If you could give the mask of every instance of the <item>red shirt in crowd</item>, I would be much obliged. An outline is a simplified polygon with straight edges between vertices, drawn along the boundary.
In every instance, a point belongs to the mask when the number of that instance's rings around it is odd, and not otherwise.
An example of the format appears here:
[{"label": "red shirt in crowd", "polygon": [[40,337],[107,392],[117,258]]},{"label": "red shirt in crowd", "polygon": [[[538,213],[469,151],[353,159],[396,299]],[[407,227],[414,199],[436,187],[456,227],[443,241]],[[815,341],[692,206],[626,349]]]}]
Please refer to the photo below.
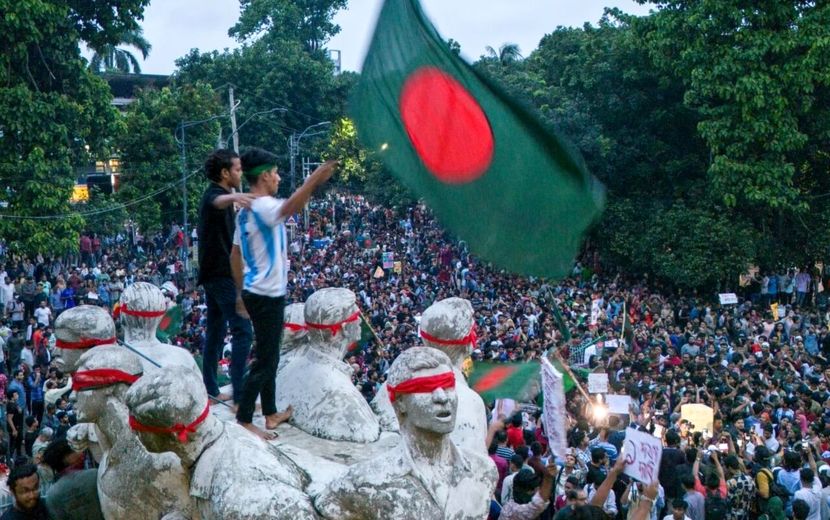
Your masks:
[{"label": "red shirt in crowd", "polygon": [[517,447],[525,445],[524,439],[523,428],[521,427],[515,427],[511,425],[507,429],[507,445],[515,450]]}]

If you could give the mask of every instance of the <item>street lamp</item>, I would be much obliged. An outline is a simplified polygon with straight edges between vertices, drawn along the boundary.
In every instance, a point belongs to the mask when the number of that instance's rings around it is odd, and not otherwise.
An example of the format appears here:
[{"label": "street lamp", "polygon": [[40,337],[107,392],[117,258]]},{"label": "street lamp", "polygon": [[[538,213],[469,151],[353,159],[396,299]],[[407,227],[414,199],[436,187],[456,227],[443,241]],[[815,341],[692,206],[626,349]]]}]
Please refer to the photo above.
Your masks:
[{"label": "street lamp", "polygon": [[254,113],[250,116],[243,122],[228,136],[227,141],[230,142],[233,138],[234,142],[234,152],[239,153],[237,137],[241,129],[254,118],[259,116],[268,114],[276,112],[288,112],[288,109],[283,107],[277,107],[266,110],[260,111]]},{"label": "street lamp", "polygon": [[331,121],[324,121],[310,126],[305,129],[298,135],[296,133],[292,133],[289,137],[289,149],[291,178],[291,192],[293,193],[296,187],[296,178],[295,161],[296,157],[299,153],[299,145],[302,138],[319,134],[319,132],[308,134],[310,130],[324,126],[331,125]]}]

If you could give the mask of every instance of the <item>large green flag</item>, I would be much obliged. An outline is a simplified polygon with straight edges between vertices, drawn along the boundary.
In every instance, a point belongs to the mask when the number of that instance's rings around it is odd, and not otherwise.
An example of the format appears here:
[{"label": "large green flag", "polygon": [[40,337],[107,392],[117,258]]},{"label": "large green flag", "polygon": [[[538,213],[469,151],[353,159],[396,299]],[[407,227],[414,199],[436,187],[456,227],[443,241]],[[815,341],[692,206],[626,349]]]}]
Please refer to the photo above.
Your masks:
[{"label": "large green flag", "polygon": [[417,0],[385,0],[350,110],[363,144],[377,153],[389,170],[426,202],[446,227],[468,243],[472,252],[500,267],[522,274],[557,277],[569,272],[583,233],[598,215],[604,200],[602,185],[587,173],[581,159],[535,116],[450,51],[448,47],[425,16]]}]

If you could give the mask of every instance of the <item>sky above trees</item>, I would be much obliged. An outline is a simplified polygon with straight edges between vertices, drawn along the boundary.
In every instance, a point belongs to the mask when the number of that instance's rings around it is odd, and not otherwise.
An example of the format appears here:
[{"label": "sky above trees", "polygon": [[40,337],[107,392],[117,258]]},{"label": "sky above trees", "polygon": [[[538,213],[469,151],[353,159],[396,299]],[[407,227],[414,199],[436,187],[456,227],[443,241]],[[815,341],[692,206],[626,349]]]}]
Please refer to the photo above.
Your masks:
[{"label": "sky above trees", "polygon": [[[585,22],[596,23],[606,6],[618,7],[626,12],[634,14],[648,14],[649,6],[640,5],[631,0],[587,0],[580,2],[569,2],[565,0],[526,0],[522,2],[510,2],[506,0],[422,0],[423,6],[445,38],[453,38],[461,43],[463,56],[473,61],[486,52],[485,46],[498,47],[507,41],[517,43],[525,55],[537,47],[540,39],[558,26],[580,26]],[[146,37],[154,48],[147,60],[141,62],[142,72],[157,74],[170,74],[175,68],[174,60],[186,54],[192,47],[207,51],[238,47],[237,42],[226,33],[239,16],[239,0],[214,0],[207,2],[196,0],[179,0],[175,2],[153,0],[146,9],[143,24]],[[352,0],[347,10],[338,13],[334,21],[341,26],[341,33],[332,39],[328,48],[341,50],[343,54],[343,67],[347,70],[359,69],[373,29],[375,19],[382,0]]]}]

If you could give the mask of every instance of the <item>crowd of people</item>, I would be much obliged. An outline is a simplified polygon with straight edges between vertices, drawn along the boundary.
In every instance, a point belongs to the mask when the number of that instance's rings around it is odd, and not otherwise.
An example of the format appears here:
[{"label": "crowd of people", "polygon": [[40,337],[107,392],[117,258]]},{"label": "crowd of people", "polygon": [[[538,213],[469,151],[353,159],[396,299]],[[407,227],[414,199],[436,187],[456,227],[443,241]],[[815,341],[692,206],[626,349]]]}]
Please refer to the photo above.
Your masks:
[{"label": "crowd of people", "polygon": [[[370,401],[381,386],[391,362],[406,348],[419,344],[418,315],[433,302],[454,295],[469,299],[474,307],[478,338],[473,360],[493,363],[531,361],[556,349],[573,365],[608,373],[611,393],[631,396],[630,414],[598,421],[589,402],[576,392],[569,401],[569,454],[556,459],[562,467],[553,475],[546,468],[550,453],[537,416],[492,417],[498,428],[490,450],[501,476],[494,494],[503,518],[528,518],[529,503],[541,518],[566,518],[588,501],[610,517],[631,515],[644,503],[649,504],[649,518],[668,515],[693,520],[800,517],[806,503],[809,519],[830,518],[830,426],[830,341],[826,267],[818,266],[753,275],[739,293],[739,304],[719,305],[714,296],[682,295],[674,288],[618,274],[603,264],[597,254],[585,253],[569,277],[555,283],[506,273],[479,262],[462,243],[451,238],[423,205],[394,209],[376,206],[359,196],[332,193],[310,204],[307,229],[299,217],[289,230],[286,302],[305,301],[311,293],[326,286],[352,289],[375,333],[347,355],[355,384]],[[185,267],[188,247],[181,227],[176,226],[144,238],[132,227],[105,238],[85,233],[77,258],[6,256],[0,272],[0,310],[3,314],[0,396],[7,404],[1,412],[6,465],[38,462],[48,443],[63,439],[74,421],[67,378],[53,361],[55,344],[52,326],[60,312],[82,302],[111,309],[127,285],[144,280],[163,287],[183,307],[183,326],[171,341],[201,359],[207,336],[206,294]],[[658,487],[628,481],[618,464],[627,425],[657,434],[666,444]],[[688,402],[711,406],[715,418],[711,431],[702,431],[680,418],[680,407]],[[226,330],[221,366],[226,375],[232,362],[232,335]],[[189,245],[191,253],[202,246],[194,239]]]}]

